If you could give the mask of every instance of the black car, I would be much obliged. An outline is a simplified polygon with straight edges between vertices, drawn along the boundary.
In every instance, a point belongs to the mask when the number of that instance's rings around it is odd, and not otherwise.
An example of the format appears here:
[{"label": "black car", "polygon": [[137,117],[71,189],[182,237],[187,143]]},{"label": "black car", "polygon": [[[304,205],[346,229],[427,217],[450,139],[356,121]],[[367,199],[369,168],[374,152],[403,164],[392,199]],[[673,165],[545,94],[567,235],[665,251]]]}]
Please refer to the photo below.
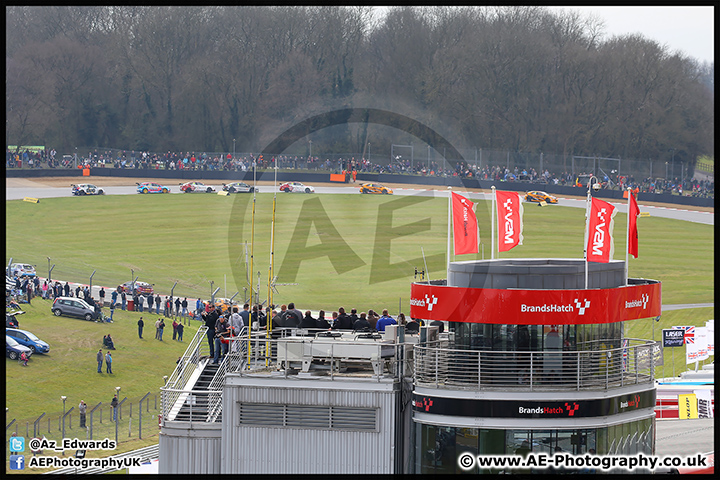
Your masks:
[{"label": "black car", "polygon": [[18,328],[19,326],[19,322],[17,318],[18,315],[26,313],[23,311],[16,311],[14,312],[6,312],[6,328]]}]

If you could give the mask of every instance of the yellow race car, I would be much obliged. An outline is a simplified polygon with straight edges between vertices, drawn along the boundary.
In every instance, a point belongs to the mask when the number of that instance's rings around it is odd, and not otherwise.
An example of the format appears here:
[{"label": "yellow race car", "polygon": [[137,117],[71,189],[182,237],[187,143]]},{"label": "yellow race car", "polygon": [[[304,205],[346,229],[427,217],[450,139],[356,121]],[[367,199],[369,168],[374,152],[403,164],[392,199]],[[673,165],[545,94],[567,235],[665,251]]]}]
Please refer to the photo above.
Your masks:
[{"label": "yellow race car", "polygon": [[524,198],[526,202],[535,202],[539,203],[543,201],[550,204],[554,204],[558,203],[557,197],[550,195],[545,192],[541,191],[530,191],[526,193]]},{"label": "yellow race car", "polygon": [[362,183],[359,188],[361,194],[393,194],[393,190],[380,184],[376,183]]}]

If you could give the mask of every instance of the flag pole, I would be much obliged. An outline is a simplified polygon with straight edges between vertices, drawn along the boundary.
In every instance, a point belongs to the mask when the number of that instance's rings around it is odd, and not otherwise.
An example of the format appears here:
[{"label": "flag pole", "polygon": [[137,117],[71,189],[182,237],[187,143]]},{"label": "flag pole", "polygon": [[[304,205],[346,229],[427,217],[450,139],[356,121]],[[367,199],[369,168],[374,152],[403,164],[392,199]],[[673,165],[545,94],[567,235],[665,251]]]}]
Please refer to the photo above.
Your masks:
[{"label": "flag pole", "polygon": [[449,268],[451,252],[451,240],[452,218],[452,187],[448,185],[448,223],[447,246],[447,254],[446,277],[446,285],[449,285]]},{"label": "flag pole", "polygon": [[626,192],[628,192],[627,215],[627,228],[626,241],[625,269],[625,285],[628,286],[628,275],[629,253],[630,231],[630,218],[631,214],[630,209],[630,204],[632,192],[629,186]]},{"label": "flag pole", "polygon": [[585,216],[586,220],[584,236],[584,247],[583,245],[584,253],[585,281],[585,289],[588,289],[588,253],[587,249],[589,230],[590,204],[591,206],[591,194],[592,178],[596,177],[591,177],[588,181],[588,187],[586,203],[586,211]]},{"label": "flag pole", "polygon": [[491,259],[495,259],[495,224],[496,202],[496,189],[494,185],[491,188],[492,195],[491,204]]}]

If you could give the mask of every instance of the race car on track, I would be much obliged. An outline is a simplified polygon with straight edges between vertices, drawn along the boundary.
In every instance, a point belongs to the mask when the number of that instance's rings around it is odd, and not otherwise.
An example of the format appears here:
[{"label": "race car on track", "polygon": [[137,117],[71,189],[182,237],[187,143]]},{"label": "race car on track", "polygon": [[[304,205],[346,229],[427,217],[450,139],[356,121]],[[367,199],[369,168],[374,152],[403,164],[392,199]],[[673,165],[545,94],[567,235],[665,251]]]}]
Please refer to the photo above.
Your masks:
[{"label": "race car on track", "polygon": [[539,203],[543,201],[547,203],[554,204],[558,203],[557,197],[550,195],[545,192],[541,191],[528,191],[524,198],[526,202],[535,202]]},{"label": "race car on track", "polygon": [[248,193],[259,192],[260,190],[243,182],[234,182],[227,184],[223,184],[222,190],[231,193]]},{"label": "race car on track", "polygon": [[[146,282],[138,281],[134,282],[134,286],[138,293],[145,295],[149,294],[154,293],[153,285]],[[133,289],[133,281],[128,281],[123,284],[118,286],[120,292],[132,293]]]},{"label": "race car on track", "polygon": [[141,183],[137,183],[137,193],[145,194],[152,193],[169,193],[171,188],[164,186],[160,185],[156,183],[150,182],[145,182]]},{"label": "race car on track", "polygon": [[305,185],[299,182],[288,182],[283,184],[279,187],[280,191],[288,193],[314,193],[315,191],[312,186]]},{"label": "race car on track", "polygon": [[72,184],[72,194],[77,196],[90,195],[102,195],[105,193],[103,189],[92,184]]},{"label": "race car on track", "polygon": [[359,188],[361,194],[393,194],[393,190],[380,184],[376,183],[362,183]]},{"label": "race car on track", "polygon": [[200,182],[188,182],[180,185],[180,190],[184,193],[211,193],[215,191],[214,187],[206,185]]}]

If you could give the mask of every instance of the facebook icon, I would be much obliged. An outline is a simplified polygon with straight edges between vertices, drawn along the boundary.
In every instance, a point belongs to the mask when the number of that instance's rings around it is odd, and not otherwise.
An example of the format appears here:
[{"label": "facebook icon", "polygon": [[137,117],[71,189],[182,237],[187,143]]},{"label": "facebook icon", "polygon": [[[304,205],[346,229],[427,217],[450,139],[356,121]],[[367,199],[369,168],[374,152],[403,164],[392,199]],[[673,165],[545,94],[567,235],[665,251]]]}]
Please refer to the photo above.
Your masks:
[{"label": "facebook icon", "polygon": [[25,463],[24,459],[24,455],[10,455],[10,469],[13,470],[24,470]]}]

